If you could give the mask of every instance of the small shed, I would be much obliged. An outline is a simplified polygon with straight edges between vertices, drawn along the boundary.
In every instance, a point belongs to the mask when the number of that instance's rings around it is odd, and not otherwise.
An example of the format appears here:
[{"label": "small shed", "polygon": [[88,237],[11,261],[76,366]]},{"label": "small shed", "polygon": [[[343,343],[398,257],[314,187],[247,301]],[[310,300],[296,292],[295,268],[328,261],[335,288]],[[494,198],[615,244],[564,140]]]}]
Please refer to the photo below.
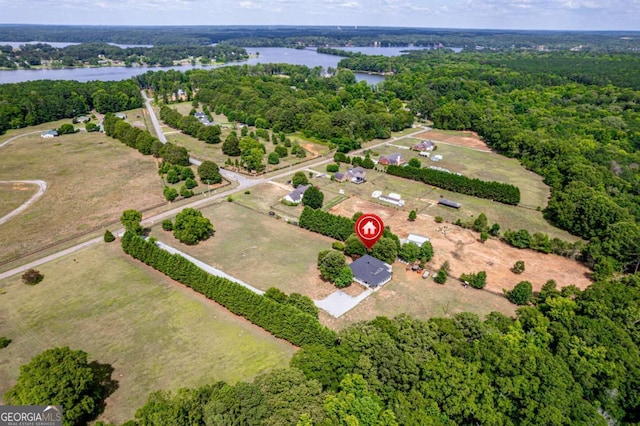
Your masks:
[{"label": "small shed", "polygon": [[410,242],[415,244],[419,246],[420,247],[426,242],[430,241],[429,237],[427,237],[415,234],[409,234],[406,241],[408,243]]},{"label": "small shed", "polygon": [[41,135],[42,138],[51,138],[56,137],[59,135],[57,131],[55,130],[50,130],[43,132]]},{"label": "small shed", "polygon": [[440,198],[438,202],[438,204],[453,208],[459,209],[461,206],[461,204],[444,198]]}]

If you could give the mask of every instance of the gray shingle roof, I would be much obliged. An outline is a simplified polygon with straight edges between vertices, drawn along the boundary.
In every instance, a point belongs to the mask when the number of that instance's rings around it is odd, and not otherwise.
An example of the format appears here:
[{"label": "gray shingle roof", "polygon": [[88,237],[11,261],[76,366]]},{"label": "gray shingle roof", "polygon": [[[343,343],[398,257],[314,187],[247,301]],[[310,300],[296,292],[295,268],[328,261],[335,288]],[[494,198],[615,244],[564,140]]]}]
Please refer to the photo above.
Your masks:
[{"label": "gray shingle roof", "polygon": [[349,266],[352,271],[355,280],[371,287],[377,287],[383,285],[391,279],[391,269],[389,265],[369,255],[364,255],[350,264]]},{"label": "gray shingle roof", "polygon": [[303,196],[304,192],[312,185],[300,185],[290,193],[288,195],[293,202],[298,202],[302,201]]}]

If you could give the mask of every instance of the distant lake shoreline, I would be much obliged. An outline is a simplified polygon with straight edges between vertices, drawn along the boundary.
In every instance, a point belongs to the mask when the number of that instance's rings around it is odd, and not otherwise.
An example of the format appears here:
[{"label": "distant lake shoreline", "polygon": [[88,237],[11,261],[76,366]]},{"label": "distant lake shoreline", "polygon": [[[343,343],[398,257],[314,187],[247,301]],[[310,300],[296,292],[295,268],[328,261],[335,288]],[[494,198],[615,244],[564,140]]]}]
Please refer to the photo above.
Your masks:
[{"label": "distant lake shoreline", "polygon": [[[74,80],[83,82],[96,80],[103,81],[117,81],[131,78],[149,71],[165,71],[171,69],[181,71],[193,69],[211,69],[223,66],[251,65],[271,63],[284,63],[296,65],[303,65],[313,68],[319,66],[325,69],[330,67],[336,68],[342,57],[338,56],[318,53],[313,49],[296,49],[272,47],[266,48],[245,48],[251,56],[248,60],[218,65],[179,65],[168,67],[126,67],[122,66],[106,67],[85,67],[77,68],[0,70],[0,84],[14,83],[37,80]],[[408,50],[419,50],[423,48],[409,47],[346,47],[342,50],[353,51],[371,55],[397,56]],[[356,79],[366,81],[370,84],[376,84],[384,80],[384,75],[357,72]],[[0,45],[5,44],[26,44],[13,42],[0,42]]]}]

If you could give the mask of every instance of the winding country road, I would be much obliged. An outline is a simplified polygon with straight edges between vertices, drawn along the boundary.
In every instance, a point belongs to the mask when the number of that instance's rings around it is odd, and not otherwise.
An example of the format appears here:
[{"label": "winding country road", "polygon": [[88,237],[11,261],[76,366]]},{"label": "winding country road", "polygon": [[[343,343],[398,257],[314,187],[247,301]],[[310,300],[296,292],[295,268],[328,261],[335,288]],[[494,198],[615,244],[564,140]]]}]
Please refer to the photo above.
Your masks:
[{"label": "winding country road", "polygon": [[[24,203],[20,206],[6,215],[0,218],[0,226],[26,209],[43,195],[47,188],[47,182],[40,180],[11,180],[9,181],[0,181],[0,184],[9,184],[18,183],[33,184],[39,187],[38,191]],[[8,140],[0,144],[0,148],[2,148],[18,138],[34,134],[41,133],[41,131],[34,131],[9,138]]]},{"label": "winding country road", "polygon": [[[202,207],[216,200],[225,198],[239,191],[262,184],[268,181],[275,180],[302,170],[307,170],[311,167],[333,162],[333,158],[329,157],[323,160],[315,161],[296,168],[292,168],[266,178],[250,178],[221,168],[221,173],[225,179],[238,182],[238,186],[223,192],[211,194],[203,194],[203,198],[181,206],[155,215],[142,220],[141,224],[148,227],[159,221],[176,215],[185,208],[195,208]],[[103,241],[104,237],[100,236],[55,253],[0,274],[0,280],[23,272],[30,269]],[[142,95],[145,100],[146,106],[159,140],[166,144],[166,138],[161,129],[160,124],[151,105],[151,100],[143,90]],[[353,152],[354,154],[360,153],[366,149],[370,149],[425,131],[422,127],[406,135],[394,137],[371,146]],[[41,132],[37,131],[16,136],[0,144],[0,148],[19,137]],[[190,163],[197,165],[202,164],[199,160],[191,158]],[[123,233],[124,229],[118,229],[113,233],[119,235]]]},{"label": "winding country road", "polygon": [[47,182],[40,180],[13,180],[11,181],[0,181],[0,184],[11,184],[16,183],[33,184],[39,187],[37,192],[30,198],[20,206],[12,211],[6,215],[0,218],[0,225],[1,225],[28,208],[32,204],[43,195],[47,188]]}]

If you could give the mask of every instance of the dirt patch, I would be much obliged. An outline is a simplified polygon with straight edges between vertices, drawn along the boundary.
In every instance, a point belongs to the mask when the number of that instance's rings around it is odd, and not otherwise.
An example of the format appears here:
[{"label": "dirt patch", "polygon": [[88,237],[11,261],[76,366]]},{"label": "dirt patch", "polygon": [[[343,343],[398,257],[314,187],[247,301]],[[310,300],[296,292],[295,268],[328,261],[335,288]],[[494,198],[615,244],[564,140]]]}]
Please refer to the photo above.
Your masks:
[{"label": "dirt patch", "polygon": [[[331,209],[332,213],[350,217],[357,211],[378,214],[383,220],[400,238],[406,238],[410,232],[429,237],[436,253],[429,266],[432,270],[438,268],[445,260],[450,263],[450,275],[458,278],[461,274],[476,272],[483,270],[487,273],[487,290],[501,294],[503,289],[511,289],[519,282],[524,280],[532,282],[534,291],[538,291],[546,281],[552,279],[561,287],[573,284],[582,289],[591,284],[589,277],[589,269],[577,262],[556,255],[539,253],[532,250],[522,250],[511,247],[496,239],[491,239],[484,243],[479,242],[479,234],[449,223],[436,223],[433,217],[425,214],[419,214],[417,220],[413,222],[407,221],[407,212],[387,208],[353,197]],[[526,269],[521,275],[514,274],[511,269],[517,260],[524,260]]]},{"label": "dirt patch", "polygon": [[314,158],[320,155],[317,149],[314,144],[308,143],[302,143],[301,146],[307,151],[313,154],[313,158]]},{"label": "dirt patch", "polygon": [[436,130],[431,130],[413,136],[417,138],[433,140],[437,142],[442,142],[454,145],[462,146],[484,151],[491,152],[485,142],[481,140],[477,133],[468,131],[456,132],[452,134],[447,133]]},{"label": "dirt patch", "polygon": [[372,213],[377,215],[385,222],[399,212],[393,208],[389,208],[355,197],[350,197],[350,198],[336,205],[329,210],[333,214],[337,214],[351,218],[355,212]]}]

